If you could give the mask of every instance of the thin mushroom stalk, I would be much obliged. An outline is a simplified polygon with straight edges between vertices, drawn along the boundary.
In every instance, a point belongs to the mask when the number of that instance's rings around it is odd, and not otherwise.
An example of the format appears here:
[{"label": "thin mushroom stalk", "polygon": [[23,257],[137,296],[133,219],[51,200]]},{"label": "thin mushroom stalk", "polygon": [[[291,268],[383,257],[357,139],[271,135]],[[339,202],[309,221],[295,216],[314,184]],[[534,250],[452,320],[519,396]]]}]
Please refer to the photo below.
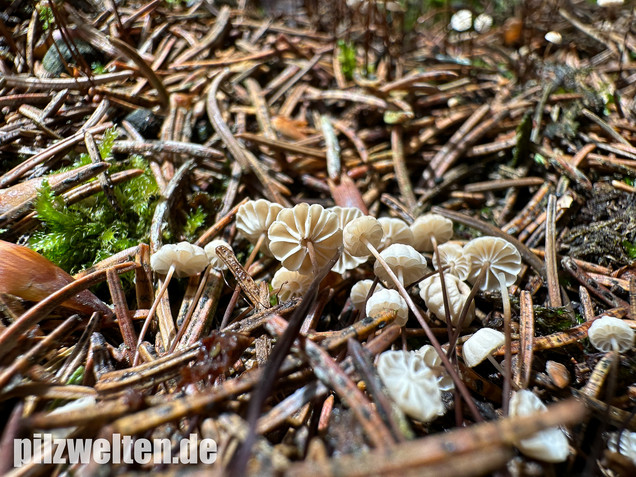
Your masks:
[{"label": "thin mushroom stalk", "polygon": [[508,415],[508,410],[510,397],[512,378],[512,348],[511,325],[511,312],[510,301],[508,293],[508,288],[506,285],[504,276],[501,273],[497,275],[499,282],[504,314],[505,356],[506,365],[504,369],[504,380],[502,406],[504,416]]}]

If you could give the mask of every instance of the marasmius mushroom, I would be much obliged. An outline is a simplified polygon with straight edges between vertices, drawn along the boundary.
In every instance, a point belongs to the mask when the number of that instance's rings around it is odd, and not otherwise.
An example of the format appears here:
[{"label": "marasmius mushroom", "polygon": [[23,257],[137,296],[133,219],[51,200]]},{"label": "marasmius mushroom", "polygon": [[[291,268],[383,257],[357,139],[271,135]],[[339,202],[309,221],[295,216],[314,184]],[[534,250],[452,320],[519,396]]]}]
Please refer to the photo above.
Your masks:
[{"label": "marasmius mushroom", "polygon": [[421,252],[430,252],[434,250],[433,239],[439,244],[441,244],[449,240],[453,234],[453,222],[449,219],[437,214],[426,214],[416,218],[410,227],[414,237],[414,248]]},{"label": "marasmius mushroom", "polygon": [[503,370],[501,370],[501,366],[496,362],[492,356],[492,352],[506,342],[504,334],[491,328],[481,328],[475,333],[463,344],[462,351],[464,362],[468,367],[475,367],[487,358],[503,375]]},{"label": "marasmius mushroom", "polygon": [[[402,244],[396,243],[383,250],[380,255],[384,261],[396,275],[402,285],[407,286],[423,277],[427,271],[427,263],[425,258],[411,246]],[[377,261],[374,265],[374,273],[382,280],[390,286],[391,282],[389,274],[385,270],[384,266],[381,262]]]},{"label": "marasmius mushroom", "polygon": [[609,438],[607,443],[609,449],[613,452],[619,453],[630,459],[635,466],[636,464],[636,432],[632,432],[625,430],[621,432],[612,433]]},{"label": "marasmius mushroom", "polygon": [[302,296],[309,288],[313,280],[313,276],[295,271],[288,270],[283,267],[278,270],[274,275],[271,282],[272,289],[278,294],[279,299],[283,302],[287,301],[292,298]]},{"label": "marasmius mushroom", "polygon": [[[452,325],[457,326],[463,307],[466,303],[470,295],[470,287],[454,275],[445,273],[444,278],[449,305],[449,313]],[[420,284],[420,296],[424,301],[429,310],[442,321],[446,321],[446,316],[440,275],[436,274],[423,280]],[[474,302],[471,300],[467,314],[466,324],[469,324],[474,316]]]},{"label": "marasmius mushroom", "polygon": [[[471,268],[469,260],[465,254],[462,246],[456,243],[448,242],[439,245],[437,249],[439,253],[439,258],[445,274],[448,273],[454,275],[463,281],[467,279]],[[432,261],[436,271],[438,268],[437,254],[434,254]]]},{"label": "marasmius mushroom", "polygon": [[236,216],[236,227],[249,242],[255,245],[254,249],[256,253],[261,248],[266,255],[271,255],[267,233],[269,228],[283,208],[282,206],[264,199],[250,200],[239,207]]},{"label": "marasmius mushroom", "polygon": [[396,317],[394,323],[400,326],[404,326],[408,320],[408,307],[406,303],[397,291],[389,289],[384,289],[377,291],[367,300],[366,307],[366,312],[367,316],[373,316],[384,311],[396,311]]},{"label": "marasmius mushroom", "polygon": [[433,347],[429,345],[425,345],[413,352],[418,356],[422,358],[424,362],[431,370],[436,377],[441,391],[449,391],[455,388],[452,380],[442,365],[442,361]]},{"label": "marasmius mushroom", "polygon": [[[367,257],[361,257],[350,255],[345,248],[332,270],[337,273],[341,274],[348,270],[351,270],[356,268],[363,263],[367,261]],[[335,214],[338,218],[339,227],[342,229],[350,222],[356,218],[361,217],[363,214],[361,210],[355,207],[345,207],[335,206],[327,209],[326,210]]]},{"label": "marasmius mushroom", "polygon": [[619,353],[627,351],[633,347],[635,335],[634,331],[624,320],[609,316],[603,316],[594,320],[588,331],[588,336],[591,344],[597,349],[604,352],[613,351]]},{"label": "marasmius mushroom", "polygon": [[209,261],[210,266],[214,269],[219,270],[225,270],[228,268],[224,261],[218,256],[216,249],[219,246],[223,246],[227,247],[231,249],[231,246],[225,241],[221,239],[215,239],[204,246],[204,251]]},{"label": "marasmius mushroom", "polygon": [[281,263],[286,269],[307,272],[312,271],[316,272],[332,258],[342,244],[342,231],[339,226],[338,217],[317,204],[310,205],[306,203],[302,203],[290,208],[282,209],[268,231],[271,252]]},{"label": "marasmius mushroom", "polygon": [[[366,301],[374,281],[368,279],[359,281],[351,287],[350,298],[352,304],[356,309],[360,310],[364,309],[364,305]],[[379,291],[385,289],[379,282],[375,288],[374,292]]]},{"label": "marasmius mushroom", "polygon": [[383,217],[378,219],[378,221],[382,227],[384,235],[378,250],[381,251],[393,244],[399,243],[412,246],[414,241],[413,233],[407,223],[400,219],[389,217]]}]

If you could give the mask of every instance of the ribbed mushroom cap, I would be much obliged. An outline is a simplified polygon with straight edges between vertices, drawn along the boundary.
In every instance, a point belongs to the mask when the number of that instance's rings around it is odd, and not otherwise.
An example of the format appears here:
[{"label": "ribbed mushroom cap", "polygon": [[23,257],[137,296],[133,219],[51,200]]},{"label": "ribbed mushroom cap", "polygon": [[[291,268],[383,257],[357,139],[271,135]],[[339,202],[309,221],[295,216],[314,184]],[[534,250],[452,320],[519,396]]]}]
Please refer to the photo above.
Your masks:
[{"label": "ribbed mushroom cap", "polygon": [[281,205],[262,199],[257,200],[251,200],[240,206],[236,215],[236,227],[247,240],[254,244],[256,243],[261,235],[266,234],[264,251],[269,255],[269,240],[267,236],[267,232],[272,223],[275,221],[278,214],[283,208]]},{"label": "ribbed mushroom cap", "polygon": [[[364,257],[354,256],[349,253],[345,247],[341,256],[332,269],[334,272],[342,274],[347,270],[351,270],[356,268],[363,263],[367,261],[368,257]],[[344,207],[337,206],[326,209],[335,214],[338,218],[339,227],[344,230],[344,229],[348,223],[357,218],[363,216],[363,213],[358,208],[352,207]]]},{"label": "ribbed mushroom cap", "polygon": [[276,293],[281,301],[287,301],[292,298],[302,296],[309,288],[313,280],[313,276],[295,271],[291,271],[281,267],[274,275],[271,282],[271,286]]},{"label": "ribbed mushroom cap", "polygon": [[[350,298],[352,303],[355,308],[361,311],[366,300],[374,280],[367,280],[369,279],[359,281],[351,287]],[[386,289],[379,283],[378,283],[373,293]]]},{"label": "ribbed mushroom cap", "polygon": [[309,272],[312,268],[307,242],[312,242],[316,258],[316,267],[322,267],[333,257],[342,243],[342,232],[338,224],[338,218],[334,213],[326,211],[323,207],[317,204],[310,205],[306,203],[302,203],[290,208],[283,209],[277,216],[277,220],[273,222],[268,231],[271,252],[282,264],[286,268],[290,270],[299,270],[303,272]]},{"label": "ribbed mushroom cap", "polygon": [[378,221],[382,227],[384,236],[378,250],[380,251],[396,243],[404,244],[412,246],[414,241],[413,233],[409,227],[409,225],[401,219],[388,217],[383,217],[378,219]]},{"label": "ribbed mushroom cap", "polygon": [[351,256],[367,257],[371,254],[363,240],[367,240],[373,247],[377,248],[381,243],[383,236],[383,232],[382,227],[376,218],[369,216],[362,216],[353,220],[346,225],[343,231],[343,241],[345,249]]},{"label": "ribbed mushroom cap", "polygon": [[405,351],[385,351],[378,357],[377,370],[390,395],[401,410],[405,413],[423,422],[431,421],[445,412],[441,397],[441,393],[436,376],[425,363],[422,357],[418,356],[414,353]]},{"label": "ribbed mushroom cap", "polygon": [[[530,437],[514,443],[523,454],[541,461],[555,463],[565,461],[569,454],[569,447],[567,438],[561,429],[554,427],[535,433]],[[548,409],[535,394],[527,390],[521,390],[512,394],[509,406],[509,412],[510,416],[526,416],[546,411]]]},{"label": "ribbed mushroom cap", "polygon": [[612,351],[614,349],[622,353],[631,349],[634,345],[634,332],[627,323],[620,319],[609,316],[602,316],[594,321],[588,331],[588,336],[591,344],[597,349],[604,352]]},{"label": "ribbed mushroom cap", "polygon": [[[463,247],[456,243],[448,242],[438,246],[439,255],[442,267],[447,267],[444,273],[447,274],[449,273],[456,276],[462,281],[467,279],[471,268],[469,259],[467,257],[464,253]],[[437,259],[437,254],[434,254],[432,260],[434,269],[438,270]]]},{"label": "ribbed mushroom cap", "polygon": [[514,283],[521,268],[522,264],[520,254],[514,246],[504,239],[497,237],[484,236],[469,241],[464,247],[464,252],[471,264],[471,270],[467,280],[473,284],[479,275],[482,265],[486,264],[487,268],[486,276],[480,287],[481,291],[495,291],[499,290],[498,274],[502,274],[505,282],[505,286],[509,286]]},{"label": "ribbed mushroom cap", "polygon": [[[380,255],[386,262],[391,269],[398,277],[402,276],[402,284],[406,286],[420,279],[425,275],[427,271],[425,258],[411,246],[402,244],[393,244],[381,252]],[[382,280],[390,286],[392,285],[392,281],[387,272],[377,260],[374,266],[374,273]]]},{"label": "ribbed mushroom cap", "polygon": [[499,331],[489,328],[482,328],[474,334],[463,344],[462,355],[466,366],[471,367],[475,367],[483,361],[497,348],[504,344],[505,340],[505,335]]},{"label": "ribbed mushroom cap", "polygon": [[432,237],[434,237],[439,245],[447,241],[453,236],[453,225],[452,221],[438,214],[426,214],[417,218],[410,227],[414,237],[414,248],[421,252],[428,252],[433,251]]},{"label": "ribbed mushroom cap", "polygon": [[612,433],[608,441],[608,448],[613,452],[619,453],[629,458],[635,466],[636,464],[636,432],[632,432],[625,430],[620,434],[620,441],[619,438],[619,433]]},{"label": "ribbed mushroom cap", "polygon": [[443,366],[441,358],[433,346],[429,345],[425,345],[413,352],[418,356],[422,358],[424,362],[431,370],[437,379],[441,391],[448,391],[454,389],[454,384],[452,379]]},{"label": "ribbed mushroom cap", "polygon": [[204,248],[204,250],[209,260],[210,265],[215,269],[220,270],[225,270],[228,268],[226,264],[220,258],[217,254],[216,249],[219,246],[224,246],[232,249],[230,245],[225,241],[221,239],[215,239],[208,243]]},{"label": "ribbed mushroom cap", "polygon": [[366,309],[367,316],[374,316],[387,310],[391,311],[395,310],[397,313],[394,323],[399,325],[404,326],[408,320],[408,305],[396,290],[386,289],[377,291],[367,300]]},{"label": "ribbed mushroom cap", "polygon": [[[420,282],[420,296],[424,301],[429,310],[439,319],[445,321],[445,311],[441,280],[438,273]],[[463,306],[470,293],[470,287],[455,276],[450,274],[445,274],[444,277],[449,304],[451,321],[454,326],[457,326]],[[464,326],[468,325],[473,320],[474,314],[474,301],[470,306]]]},{"label": "ribbed mushroom cap", "polygon": [[202,248],[187,242],[179,242],[181,243],[163,245],[158,251],[151,256],[151,267],[155,272],[164,274],[167,273],[171,266],[175,265],[175,274],[180,277],[187,276],[191,276],[201,272],[209,263],[208,257]]}]

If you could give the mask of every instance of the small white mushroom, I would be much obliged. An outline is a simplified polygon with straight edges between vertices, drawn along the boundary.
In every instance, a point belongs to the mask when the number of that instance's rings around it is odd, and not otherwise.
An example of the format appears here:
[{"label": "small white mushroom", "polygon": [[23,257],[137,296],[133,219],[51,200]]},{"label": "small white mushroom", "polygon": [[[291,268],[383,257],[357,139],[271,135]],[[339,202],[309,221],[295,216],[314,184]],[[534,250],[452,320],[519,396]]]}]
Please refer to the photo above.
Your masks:
[{"label": "small white mushroom", "polygon": [[[395,274],[402,285],[406,286],[420,279],[425,275],[427,271],[425,258],[411,246],[402,244],[393,244],[379,254],[382,258]],[[380,261],[376,261],[374,265],[374,273],[382,280],[391,285],[391,280],[389,275]]]},{"label": "small white mushroom", "polygon": [[[429,310],[438,318],[444,322],[446,319],[441,279],[438,273],[420,282],[420,296],[424,301]],[[452,325],[457,327],[462,309],[466,301],[470,294],[470,287],[455,276],[451,274],[445,274],[444,278],[449,304],[451,321]],[[473,320],[474,314],[474,302],[471,302],[464,325],[468,325]]]},{"label": "small white mushroom", "polygon": [[463,32],[469,30],[472,25],[472,12],[467,9],[461,9],[452,15],[449,26],[452,30],[459,32]]},{"label": "small white mushroom", "polygon": [[[515,444],[523,454],[538,460],[554,463],[562,462],[566,460],[569,454],[569,447],[567,438],[561,429],[555,427],[540,431],[525,439],[515,442]],[[527,390],[522,390],[517,392],[513,392],[510,401],[510,416],[527,416],[542,412],[548,409],[535,394]]]},{"label": "small white mushroom", "polygon": [[313,276],[295,271],[291,271],[281,267],[274,275],[271,282],[271,285],[281,301],[287,301],[292,298],[302,296],[309,288],[313,280]]},{"label": "small white mushroom", "polygon": [[[351,301],[354,307],[359,310],[362,310],[365,303],[370,290],[373,283],[373,280],[366,279],[368,280],[362,280],[353,285],[351,289],[350,296]],[[374,291],[375,292],[385,289],[379,282]]]},{"label": "small white mushroom", "polygon": [[426,214],[417,218],[410,226],[414,236],[414,248],[421,252],[430,252],[434,250],[433,243],[433,238],[440,244],[450,240],[453,234],[453,222],[447,218],[437,214]]},{"label": "small white mushroom", "polygon": [[219,246],[223,246],[227,247],[231,249],[231,246],[225,241],[221,239],[215,239],[208,243],[204,248],[204,250],[208,258],[211,267],[217,270],[225,270],[229,267],[225,264],[217,254],[216,249]]},{"label": "small white mushroom", "polygon": [[181,242],[177,244],[168,244],[163,246],[155,253],[151,257],[151,267],[156,273],[168,274],[169,270],[174,266],[174,273],[179,277],[195,275],[203,270],[209,263],[207,256],[202,248],[187,242]]},{"label": "small white mushroom", "polygon": [[[368,257],[363,257],[351,255],[345,247],[341,256],[334,266],[332,270],[337,273],[341,274],[348,270],[351,270],[356,268],[367,261]],[[358,208],[352,207],[345,207],[336,206],[326,209],[326,210],[335,214],[338,218],[339,227],[344,230],[347,224],[358,217],[362,217],[363,213]]]},{"label": "small white mushroom", "polygon": [[264,242],[265,247],[260,247],[266,255],[271,255],[269,248],[269,241],[267,237],[267,232],[272,223],[275,221],[278,214],[283,208],[280,204],[270,202],[264,199],[251,200],[240,206],[236,215],[236,227],[249,242],[255,245],[259,245],[259,242]]},{"label": "small white mushroom", "polygon": [[378,248],[379,252],[396,243],[404,244],[412,246],[414,241],[413,233],[409,227],[409,225],[401,219],[388,217],[383,217],[378,219],[378,221],[382,227],[384,235],[383,240]]},{"label": "small white mushroom", "polygon": [[481,291],[495,291],[500,289],[499,276],[503,276],[503,282],[506,287],[512,285],[515,281],[522,265],[520,254],[514,246],[504,239],[497,237],[484,236],[469,241],[464,247],[464,252],[471,264],[471,270],[468,277],[468,282],[475,283],[481,272],[485,270],[486,275],[480,286]]},{"label": "small white mushroom", "polygon": [[479,33],[485,33],[491,29],[493,23],[493,19],[489,14],[483,13],[479,15],[474,19],[474,29]]},{"label": "small white mushroom", "polygon": [[[464,253],[463,247],[456,243],[449,242],[438,245],[440,260],[442,267],[447,267],[444,272],[445,274],[449,273],[456,276],[462,281],[467,279],[470,271],[470,261]],[[432,260],[435,270],[438,270],[437,254],[434,254]]]},{"label": "small white mushroom", "polygon": [[608,441],[608,448],[613,452],[619,453],[629,458],[635,466],[636,464],[636,432],[631,432],[626,430],[620,433],[620,440],[619,437],[619,433],[612,433]]},{"label": "small white mushroom", "polygon": [[396,311],[397,313],[394,323],[400,326],[404,326],[408,320],[408,306],[404,300],[397,291],[389,289],[384,289],[375,292],[367,301],[366,308],[366,316],[373,316],[388,310],[389,311]]},{"label": "small white mushroom", "polygon": [[481,328],[464,343],[462,349],[462,354],[465,364],[469,367],[475,367],[487,358],[499,369],[499,366],[490,353],[504,344],[505,340],[504,334],[496,330],[489,328]]},{"label": "small white mushroom", "polygon": [[346,251],[353,256],[367,257],[372,253],[372,249],[377,249],[381,243],[383,236],[383,231],[382,227],[376,218],[369,216],[363,216],[353,220],[346,225],[343,231],[343,243]]},{"label": "small white mushroom", "polygon": [[634,341],[635,333],[625,321],[611,316],[602,316],[594,321],[588,331],[588,336],[591,344],[597,349],[604,352],[615,351],[622,353],[631,349],[634,345]]},{"label": "small white mushroom", "polygon": [[408,351],[385,351],[378,357],[377,366],[378,373],[393,400],[402,411],[418,420],[425,422],[431,421],[445,412],[441,397],[441,393],[436,376],[425,363],[422,357]]},{"label": "small white mushroom", "polygon": [[440,356],[431,345],[425,345],[413,352],[417,355],[421,357],[437,378],[439,387],[443,391],[449,391],[454,389],[454,383],[443,366]]},{"label": "small white mushroom", "polygon": [[306,203],[301,203],[289,209],[282,209],[268,230],[268,235],[270,242],[270,251],[282,264],[286,268],[290,270],[299,270],[303,272],[316,271],[327,263],[336,253],[338,249],[342,244],[342,231],[338,224],[338,218],[334,213],[326,211],[323,207],[317,204],[310,205]]}]

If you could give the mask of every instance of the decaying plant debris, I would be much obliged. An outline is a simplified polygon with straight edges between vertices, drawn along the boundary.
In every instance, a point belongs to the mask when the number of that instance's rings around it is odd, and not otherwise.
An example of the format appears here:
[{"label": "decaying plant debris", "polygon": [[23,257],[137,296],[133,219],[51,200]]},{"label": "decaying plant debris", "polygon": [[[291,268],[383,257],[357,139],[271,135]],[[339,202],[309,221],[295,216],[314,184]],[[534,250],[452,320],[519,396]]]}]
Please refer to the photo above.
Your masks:
[{"label": "decaying plant debris", "polygon": [[[611,316],[636,329],[636,139],[635,12],[629,2],[603,6],[590,2],[492,2],[485,11],[473,1],[474,21],[451,2],[343,1],[319,2],[99,1],[57,2],[3,2],[0,26],[0,402],[3,418],[0,469],[13,475],[203,472],[260,475],[488,475],[635,475],[636,462],[626,449],[636,430],[634,348],[605,345],[601,353],[588,342],[588,331],[598,317]],[[113,435],[171,439],[171,455],[179,455],[179,441],[192,435],[216,440],[218,451],[215,463],[169,467],[157,463],[56,465],[34,461],[13,469],[13,440],[53,430],[67,437],[113,439]],[[437,223],[453,223],[455,250],[479,236],[493,236],[523,262],[506,275],[487,258],[469,273],[440,247],[449,234],[416,231],[410,224],[429,212]],[[435,413],[411,411],[378,376],[375,357],[392,348],[392,366],[407,365],[406,397],[421,396],[420,381],[434,389]],[[462,344],[482,327],[504,332],[505,343],[472,369],[463,364]],[[366,317],[364,301],[348,299],[353,286],[366,278],[365,294],[388,286],[410,316],[403,327],[392,304]],[[166,244],[179,244],[214,264],[185,273],[150,258]],[[528,448],[541,435],[567,443],[563,457],[551,460]],[[406,265],[388,259],[394,241],[419,261],[418,277],[405,279]],[[548,411],[518,411],[520,390],[530,390]],[[356,236],[346,225],[364,214],[402,220],[374,222]],[[422,279],[441,293],[432,312],[418,293]],[[450,298],[466,303],[448,315]]]}]

